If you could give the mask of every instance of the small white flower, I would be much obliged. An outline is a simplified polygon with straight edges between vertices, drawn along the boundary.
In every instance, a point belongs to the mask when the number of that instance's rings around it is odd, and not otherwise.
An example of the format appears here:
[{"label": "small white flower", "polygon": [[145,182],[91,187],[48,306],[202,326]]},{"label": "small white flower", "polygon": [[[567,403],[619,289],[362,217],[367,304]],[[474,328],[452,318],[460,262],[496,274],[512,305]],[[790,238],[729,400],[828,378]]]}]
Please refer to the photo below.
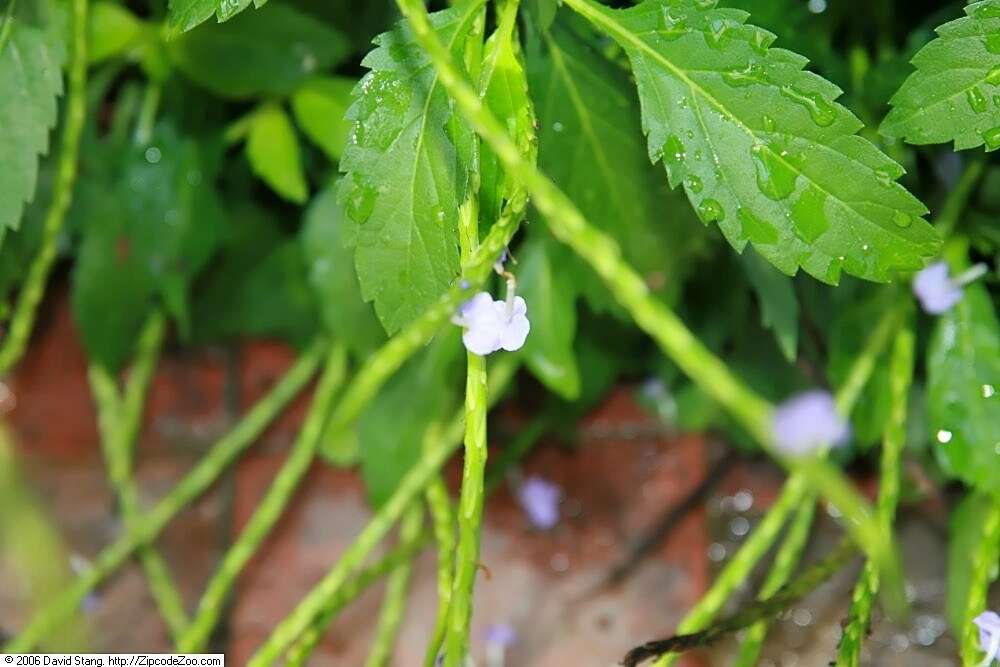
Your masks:
[{"label": "small white flower", "polygon": [[828,392],[821,390],[812,390],[797,395],[786,401],[776,408],[772,419],[772,431],[776,445],[783,453],[791,455],[809,455],[822,447],[840,445],[846,441],[850,433],[849,426],[837,410],[834,399]]},{"label": "small white flower", "polygon": [[484,356],[499,350],[516,351],[522,347],[530,330],[530,324],[526,316],[526,303],[522,297],[515,297],[509,301],[495,300],[487,292],[480,292],[462,306],[453,322],[464,328],[463,343],[470,352]]}]

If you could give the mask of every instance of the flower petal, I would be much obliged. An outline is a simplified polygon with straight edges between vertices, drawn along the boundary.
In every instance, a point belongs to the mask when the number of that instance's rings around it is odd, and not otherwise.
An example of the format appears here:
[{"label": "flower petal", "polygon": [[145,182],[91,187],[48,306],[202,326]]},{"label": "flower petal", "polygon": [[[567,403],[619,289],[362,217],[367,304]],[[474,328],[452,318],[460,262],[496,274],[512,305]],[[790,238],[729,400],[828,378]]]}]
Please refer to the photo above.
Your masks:
[{"label": "flower petal", "polygon": [[516,315],[504,328],[501,337],[501,346],[504,350],[511,351],[516,351],[522,347],[530,330],[530,324],[527,318],[523,315]]},{"label": "flower petal", "polygon": [[486,326],[476,326],[465,331],[462,338],[464,344],[468,351],[481,356],[485,356],[500,349],[501,344],[501,340],[500,336],[501,332],[498,328]]}]

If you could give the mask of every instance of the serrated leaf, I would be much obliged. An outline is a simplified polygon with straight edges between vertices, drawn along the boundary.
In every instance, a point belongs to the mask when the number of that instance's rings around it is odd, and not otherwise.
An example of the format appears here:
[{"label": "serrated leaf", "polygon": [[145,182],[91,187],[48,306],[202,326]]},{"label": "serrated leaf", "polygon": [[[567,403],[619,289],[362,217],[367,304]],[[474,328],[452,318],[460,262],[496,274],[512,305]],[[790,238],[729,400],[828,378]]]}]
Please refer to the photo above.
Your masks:
[{"label": "serrated leaf", "polygon": [[798,340],[798,303],[791,280],[768,264],[753,249],[745,249],[740,256],[741,264],[757,296],[760,305],[762,324],[773,332],[783,354],[787,360],[794,362],[797,356]]},{"label": "serrated leaf", "polygon": [[309,80],[292,95],[291,102],[296,121],[305,134],[333,160],[339,160],[350,135],[351,123],[344,117],[351,102],[351,92],[358,81],[344,77],[324,77]]},{"label": "serrated leaf", "polygon": [[252,4],[258,8],[266,4],[266,0],[170,0],[168,25],[171,30],[177,32],[185,32],[197,26],[210,18],[214,14],[220,23],[226,21],[241,12]]},{"label": "serrated leaf", "polygon": [[567,255],[564,248],[547,241],[546,237],[535,237],[518,252],[517,272],[519,292],[528,305],[528,313],[531,329],[523,348],[524,359],[529,369],[543,384],[566,400],[576,399],[580,391],[580,378],[573,346],[576,333],[576,306],[577,290],[571,273],[555,268],[562,265]]},{"label": "serrated leaf", "polygon": [[[574,201],[587,217],[619,243],[626,259],[648,278],[649,283],[675,295],[680,288],[684,258],[699,241],[699,227],[681,198],[670,192],[659,173],[648,161],[641,134],[638,99],[624,72],[592,47],[580,28],[561,18],[529,47],[527,61],[530,88],[537,110],[539,130],[538,162],[541,170],[552,178]],[[598,277],[574,256],[562,269],[579,274],[580,291],[591,306],[602,311],[613,307],[614,302]]]},{"label": "serrated leaf", "polygon": [[[483,58],[482,85],[482,97],[485,104],[506,127],[509,135],[517,143],[522,155],[534,164],[537,154],[537,143],[535,135],[535,119],[533,106],[528,94],[528,82],[520,58],[519,43],[515,38],[517,3],[508,3],[503,8],[499,26],[496,31],[487,41]],[[480,157],[480,180],[479,199],[481,219],[487,225],[498,219],[505,199],[514,189],[514,182],[503,168],[498,157],[489,146],[482,145]]]},{"label": "serrated leaf", "polygon": [[[347,114],[355,124],[340,165],[348,179],[347,213],[358,226],[356,238],[356,265],[364,299],[374,302],[379,319],[391,335],[424,311],[457,276],[459,268],[457,212],[465,196],[470,165],[456,146],[453,129],[464,126],[454,114],[430,61],[413,40],[408,27],[402,24],[377,38],[378,47],[367,55],[362,64],[370,69],[355,90],[356,100]],[[430,15],[438,36],[453,54],[461,53],[475,21],[483,9],[476,2]]]},{"label": "serrated leaf", "polygon": [[438,335],[432,343],[409,361],[390,379],[361,416],[358,427],[361,470],[372,505],[377,508],[389,498],[405,474],[421,456],[424,433],[431,424],[447,418],[458,405],[457,388],[461,386],[460,371],[463,350],[457,327],[449,327]]},{"label": "serrated leaf", "polygon": [[983,492],[1000,497],[1000,386],[1000,326],[990,296],[981,284],[972,284],[965,288],[962,300],[939,318],[929,346],[927,361],[928,387],[928,412],[932,439],[937,457],[946,473]]},{"label": "serrated leaf", "polygon": [[358,358],[363,359],[381,345],[386,337],[375,316],[371,305],[362,300],[354,265],[353,250],[348,246],[346,235],[350,230],[343,202],[338,199],[343,182],[324,190],[316,196],[306,212],[301,237],[308,270],[309,282],[316,294],[321,316],[327,329],[343,340]]},{"label": "serrated leaf", "polygon": [[262,95],[282,96],[290,94],[304,82],[319,72],[337,64],[350,52],[348,38],[334,28],[287,4],[273,3],[262,10],[244,14],[234,20],[218,25],[205,25],[168,42],[167,51],[172,63],[189,79],[221,96],[236,98],[244,98]]},{"label": "serrated leaf", "polygon": [[274,192],[287,200],[300,204],[304,202],[308,195],[308,189],[301,161],[298,141],[293,125],[284,110],[276,104],[268,104],[263,106],[254,113],[250,123],[246,146],[246,152],[252,171],[269,185]]},{"label": "serrated leaf", "polygon": [[138,44],[147,32],[147,25],[126,8],[108,1],[93,3],[88,13],[88,45],[87,54],[88,62],[92,64],[123,54]]},{"label": "serrated leaf", "polygon": [[31,25],[17,15],[9,16],[0,15],[0,244],[7,230],[17,230],[26,203],[32,199],[36,188],[39,156],[47,152],[49,145],[49,132],[57,120],[57,98],[62,92],[61,70],[63,51],[51,32],[42,27]]},{"label": "serrated leaf", "polygon": [[74,312],[88,356],[115,371],[129,358],[142,323],[158,299],[177,321],[183,334],[190,328],[186,291],[215,248],[221,233],[223,212],[210,181],[211,161],[202,142],[181,138],[170,126],[159,126],[149,147],[103,147],[109,154],[108,165],[94,164],[83,171],[74,210],[75,224],[84,232],[74,273],[72,299]]},{"label": "serrated leaf", "polygon": [[890,100],[892,108],[879,130],[884,134],[915,144],[928,144],[953,142],[957,151],[985,145],[987,150],[1000,149],[1000,0],[988,0],[968,5],[965,9],[967,16],[937,27],[938,37],[921,49],[910,62],[917,68]]},{"label": "serrated leaf", "polygon": [[927,209],[896,181],[903,169],[856,133],[862,125],[854,115],[834,101],[841,93],[839,87],[804,69],[806,59],[791,52],[769,47],[774,35],[744,23],[749,15],[739,10],[713,8],[714,2],[646,0],[632,9],[606,9],[587,0],[572,0],[572,6],[621,44],[629,57],[637,81],[650,158],[664,163],[672,186],[683,184],[691,203],[705,222],[716,222],[731,245],[740,251],[749,241],[764,258],[791,276],[800,267],[824,282],[837,283],[842,271],[871,280],[888,281],[898,270],[919,269],[940,245],[936,231],[922,218]]}]

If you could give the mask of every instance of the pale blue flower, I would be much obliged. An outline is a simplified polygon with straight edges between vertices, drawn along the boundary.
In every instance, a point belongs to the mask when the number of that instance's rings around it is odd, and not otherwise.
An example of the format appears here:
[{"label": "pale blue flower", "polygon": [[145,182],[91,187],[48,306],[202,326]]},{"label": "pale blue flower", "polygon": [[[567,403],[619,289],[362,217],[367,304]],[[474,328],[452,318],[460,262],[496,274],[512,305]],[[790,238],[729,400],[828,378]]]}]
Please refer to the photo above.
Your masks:
[{"label": "pale blue flower", "polygon": [[913,290],[925,312],[934,315],[939,315],[951,309],[962,297],[962,289],[949,276],[949,266],[944,262],[936,262],[917,273],[913,281]]},{"label": "pale blue flower", "polygon": [[493,645],[505,648],[512,646],[517,640],[517,632],[511,625],[503,623],[489,625],[484,632],[484,638],[487,644]]},{"label": "pale blue flower", "polygon": [[530,324],[526,316],[526,303],[522,297],[514,297],[508,301],[494,300],[491,295],[485,292],[479,292],[462,306],[453,322],[464,328],[463,343],[470,352],[484,356],[500,350],[515,351],[522,347],[530,330]]},{"label": "pale blue flower", "polygon": [[804,455],[812,453],[823,447],[843,444],[849,436],[849,426],[837,410],[835,402],[830,393],[822,390],[810,390],[790,398],[775,409],[772,419],[772,432],[776,446],[782,453],[790,455]]},{"label": "pale blue flower", "polygon": [[521,485],[518,491],[518,501],[534,527],[544,530],[552,529],[559,522],[559,501],[561,493],[558,486],[539,477],[533,476],[525,480]]},{"label": "pale blue flower", "polygon": [[990,667],[994,661],[1000,661],[1000,615],[992,611],[985,611],[972,621],[979,628],[979,636],[981,648],[986,654],[984,659],[979,665],[979,667]]}]

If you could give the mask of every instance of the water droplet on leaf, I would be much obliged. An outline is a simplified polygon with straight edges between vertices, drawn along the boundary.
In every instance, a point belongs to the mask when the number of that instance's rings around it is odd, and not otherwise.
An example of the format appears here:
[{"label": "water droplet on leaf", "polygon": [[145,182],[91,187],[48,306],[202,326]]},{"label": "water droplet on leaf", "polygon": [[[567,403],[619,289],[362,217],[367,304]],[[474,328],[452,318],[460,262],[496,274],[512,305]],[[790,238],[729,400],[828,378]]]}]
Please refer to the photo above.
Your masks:
[{"label": "water droplet on leaf", "polygon": [[739,68],[723,72],[722,78],[724,82],[731,86],[740,87],[744,87],[753,84],[767,84],[766,75],[764,69],[757,64],[751,63],[745,68]]},{"label": "water droplet on leaf", "polygon": [[984,113],[988,107],[988,103],[986,98],[978,86],[974,86],[967,91],[966,95],[969,106],[977,113]]},{"label": "water droplet on leaf", "polygon": [[751,150],[754,160],[757,184],[762,193],[770,199],[778,201],[786,198],[794,191],[797,174],[787,163],[780,158],[777,151],[763,144],[758,144],[753,146]]},{"label": "water droplet on leaf", "polygon": [[814,186],[808,186],[791,208],[791,218],[797,235],[808,243],[812,243],[822,235],[830,226],[825,211],[826,195]]},{"label": "water droplet on leaf", "polygon": [[900,228],[907,228],[911,226],[912,222],[912,217],[908,214],[899,210],[895,210],[893,213],[893,221],[896,226]]},{"label": "water droplet on leaf", "polygon": [[1000,33],[994,33],[985,36],[984,41],[987,50],[995,54],[1000,54]]},{"label": "water droplet on leaf", "polygon": [[765,115],[762,120],[764,129],[765,131],[770,133],[775,131],[776,124],[774,120],[771,116]]},{"label": "water droplet on leaf", "polygon": [[686,158],[684,146],[676,135],[670,135],[664,145],[664,156],[667,162],[674,164],[679,164]]},{"label": "water droplet on leaf", "polygon": [[704,223],[717,222],[724,220],[725,216],[724,210],[719,202],[710,198],[702,200],[698,207],[699,216]]},{"label": "water droplet on leaf", "polygon": [[757,216],[744,206],[737,209],[737,217],[740,222],[743,235],[752,242],[759,244],[773,244],[777,242],[779,237],[775,227]]},{"label": "water droplet on leaf", "polygon": [[356,183],[351,190],[346,203],[346,210],[349,216],[355,223],[360,224],[364,223],[370,216],[374,208],[376,197],[376,191],[372,188],[364,184]]},{"label": "water droplet on leaf", "polygon": [[982,135],[984,142],[985,142],[987,151],[993,151],[1000,148],[1000,126],[985,131]]},{"label": "water droplet on leaf", "polygon": [[812,119],[818,126],[825,127],[831,125],[836,119],[836,109],[818,93],[805,93],[790,85],[785,85],[780,90],[782,95],[806,108]]},{"label": "water droplet on leaf", "polygon": [[685,185],[691,192],[696,194],[701,192],[703,189],[703,183],[701,179],[693,174],[688,176],[685,180]]},{"label": "water droplet on leaf", "polygon": [[725,48],[731,40],[731,36],[732,29],[728,21],[721,19],[715,19],[709,24],[709,29],[705,34],[706,41],[711,48],[720,49]]}]

